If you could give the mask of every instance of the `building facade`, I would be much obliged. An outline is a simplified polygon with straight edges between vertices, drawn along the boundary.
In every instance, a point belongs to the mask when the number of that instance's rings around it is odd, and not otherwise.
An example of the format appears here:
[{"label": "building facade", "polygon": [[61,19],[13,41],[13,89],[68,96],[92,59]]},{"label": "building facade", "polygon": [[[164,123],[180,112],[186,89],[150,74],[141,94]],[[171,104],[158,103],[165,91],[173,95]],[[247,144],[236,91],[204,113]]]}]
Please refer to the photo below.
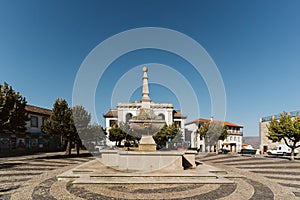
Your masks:
[{"label": "building facade", "polygon": [[26,112],[28,113],[29,121],[26,122],[26,132],[12,133],[7,131],[3,131],[0,135],[0,152],[19,152],[26,151],[30,152],[49,151],[54,151],[60,149],[59,144],[61,144],[60,138],[56,137],[50,136],[42,132],[43,122],[50,117],[52,111],[48,109],[30,105],[27,105],[25,108]]},{"label": "building facade", "polygon": [[[280,114],[276,114],[278,115],[272,115],[260,118],[259,127],[260,146],[260,149],[262,153],[268,152],[267,151],[268,149],[272,149],[277,147],[280,144],[285,144],[284,141],[278,142],[272,142],[272,141],[268,139],[268,126],[271,120],[274,119],[279,120],[280,116]],[[290,112],[287,113],[293,118],[300,115],[300,110],[296,111]]]},{"label": "building facade", "polygon": [[[138,115],[141,108],[145,108],[150,109],[154,112],[155,115],[159,116],[164,119],[167,125],[170,125],[174,123],[180,127],[184,138],[185,129],[184,128],[185,120],[187,117],[182,114],[179,110],[174,110],[172,103],[166,103],[152,102],[149,95],[147,68],[145,66],[143,69],[143,79],[142,100],[138,101],[126,103],[118,103],[116,109],[111,109],[105,114],[103,116],[105,119],[105,125],[107,133],[109,134],[109,130],[114,124],[118,124],[122,122],[128,123],[131,118]],[[107,143],[111,143],[108,140]]]},{"label": "building facade", "polygon": [[200,118],[195,120],[194,120],[185,124],[186,134],[186,139],[191,141],[190,142],[190,147],[193,148],[197,149],[202,152],[209,151],[215,151],[215,149],[225,148],[231,151],[232,152],[238,152],[242,149],[243,133],[243,126],[238,125],[230,122],[223,122],[215,121],[221,123],[225,126],[227,127],[227,138],[224,140],[219,140],[216,147],[211,147],[205,144],[205,140],[201,138],[199,134],[197,132],[200,127],[205,123],[214,121],[212,120],[214,119],[206,119]]}]

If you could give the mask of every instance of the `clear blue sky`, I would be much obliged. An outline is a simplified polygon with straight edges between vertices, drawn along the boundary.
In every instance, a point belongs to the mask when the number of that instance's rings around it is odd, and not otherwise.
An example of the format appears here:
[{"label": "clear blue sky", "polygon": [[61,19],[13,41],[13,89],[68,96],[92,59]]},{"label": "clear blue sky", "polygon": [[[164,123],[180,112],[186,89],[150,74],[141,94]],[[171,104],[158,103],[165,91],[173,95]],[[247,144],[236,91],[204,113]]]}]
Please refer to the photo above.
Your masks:
[{"label": "clear blue sky", "polygon": [[[129,29],[143,27],[162,27],[172,29],[184,33],[202,45],[217,65],[223,79],[226,91],[227,101],[227,109],[226,120],[235,123],[245,125],[244,136],[253,136],[258,135],[258,125],[260,117],[285,111],[300,110],[300,95],[298,87],[300,86],[300,1],[268,0],[245,1],[241,0],[220,1],[157,1],[123,1],[80,1],[54,0],[44,1],[0,0],[0,83],[5,81],[27,98],[28,103],[44,107],[51,108],[56,98],[60,97],[65,98],[71,105],[73,85],[78,69],[85,58],[93,48],[106,39],[116,34]],[[190,81],[201,103],[201,117],[210,118],[210,97],[204,82],[201,77],[196,75],[190,66],[180,71],[180,67],[190,65],[183,60],[169,53],[156,50],[142,50],[125,55],[116,60],[105,73],[105,77],[99,83],[96,97],[98,117],[103,124],[102,115],[111,107],[110,100],[111,91],[118,80],[122,75],[133,67],[147,63],[155,62],[174,67]],[[153,84],[150,88],[152,100],[165,102],[170,101],[178,108],[178,101],[169,89]],[[138,100],[140,89],[133,93],[131,100]],[[194,113],[183,113],[192,117]],[[188,121],[195,119],[189,116]]]}]

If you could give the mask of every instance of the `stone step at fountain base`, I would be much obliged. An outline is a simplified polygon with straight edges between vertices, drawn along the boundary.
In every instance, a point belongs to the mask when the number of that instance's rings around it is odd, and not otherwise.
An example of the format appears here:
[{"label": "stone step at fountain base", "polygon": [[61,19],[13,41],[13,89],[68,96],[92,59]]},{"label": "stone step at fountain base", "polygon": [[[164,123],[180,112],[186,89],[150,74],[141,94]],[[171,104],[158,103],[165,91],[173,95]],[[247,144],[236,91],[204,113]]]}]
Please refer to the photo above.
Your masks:
[{"label": "stone step at fountain base", "polygon": [[207,165],[198,165],[195,169],[184,170],[164,171],[164,170],[153,172],[144,173],[138,172],[140,173],[121,172],[105,166],[99,162],[95,160],[86,163],[65,172],[57,176],[59,181],[73,181],[72,184],[120,184],[124,183],[137,184],[194,184],[231,184],[234,182],[224,177],[228,175],[226,171]]},{"label": "stone step at fountain base", "polygon": [[130,174],[127,176],[100,176],[88,175],[82,176],[74,181],[73,184],[120,184],[124,183],[137,184],[197,184],[195,183],[202,184],[230,184],[234,182],[230,180],[225,178],[220,178],[216,176],[203,175],[197,176],[159,176],[157,173],[157,176],[130,176]]}]

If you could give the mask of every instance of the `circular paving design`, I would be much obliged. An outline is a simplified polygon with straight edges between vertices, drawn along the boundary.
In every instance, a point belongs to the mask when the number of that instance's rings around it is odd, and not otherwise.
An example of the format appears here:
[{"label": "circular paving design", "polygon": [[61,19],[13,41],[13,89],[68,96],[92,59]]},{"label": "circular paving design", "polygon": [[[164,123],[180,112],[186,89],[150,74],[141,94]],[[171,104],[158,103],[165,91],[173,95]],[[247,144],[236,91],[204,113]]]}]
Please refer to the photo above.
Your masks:
[{"label": "circular paving design", "polygon": [[70,181],[57,181],[56,176],[67,170],[93,159],[91,155],[83,155],[79,157],[75,157],[67,158],[63,156],[31,158],[20,161],[18,158],[6,160],[0,160],[0,200],[17,199],[45,199],[49,200],[60,199],[64,200],[67,199],[99,199],[103,200],[110,199],[206,199],[291,199],[300,199],[300,184],[298,176],[300,172],[300,161],[291,162],[286,160],[279,160],[274,158],[254,157],[246,157],[235,155],[209,155],[203,158],[198,158],[199,161],[219,167],[223,167],[232,174],[235,173],[244,177],[227,177],[235,182],[232,184],[97,184],[75,185]]}]

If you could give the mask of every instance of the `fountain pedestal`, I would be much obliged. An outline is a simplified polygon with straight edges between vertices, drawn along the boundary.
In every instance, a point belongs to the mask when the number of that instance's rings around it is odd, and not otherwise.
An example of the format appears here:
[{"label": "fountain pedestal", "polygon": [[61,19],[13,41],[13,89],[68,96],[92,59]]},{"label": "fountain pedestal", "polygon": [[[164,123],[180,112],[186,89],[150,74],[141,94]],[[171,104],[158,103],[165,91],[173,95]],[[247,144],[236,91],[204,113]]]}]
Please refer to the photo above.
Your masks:
[{"label": "fountain pedestal", "polygon": [[151,135],[149,136],[143,135],[140,141],[139,146],[139,151],[156,151],[156,144],[152,136]]},{"label": "fountain pedestal", "polygon": [[159,170],[171,171],[176,170],[180,171],[184,169],[183,163],[184,157],[186,152],[184,151],[133,151],[109,150],[100,150],[101,156],[100,160],[105,166],[110,167],[114,169],[119,171],[136,172],[151,172]]}]

